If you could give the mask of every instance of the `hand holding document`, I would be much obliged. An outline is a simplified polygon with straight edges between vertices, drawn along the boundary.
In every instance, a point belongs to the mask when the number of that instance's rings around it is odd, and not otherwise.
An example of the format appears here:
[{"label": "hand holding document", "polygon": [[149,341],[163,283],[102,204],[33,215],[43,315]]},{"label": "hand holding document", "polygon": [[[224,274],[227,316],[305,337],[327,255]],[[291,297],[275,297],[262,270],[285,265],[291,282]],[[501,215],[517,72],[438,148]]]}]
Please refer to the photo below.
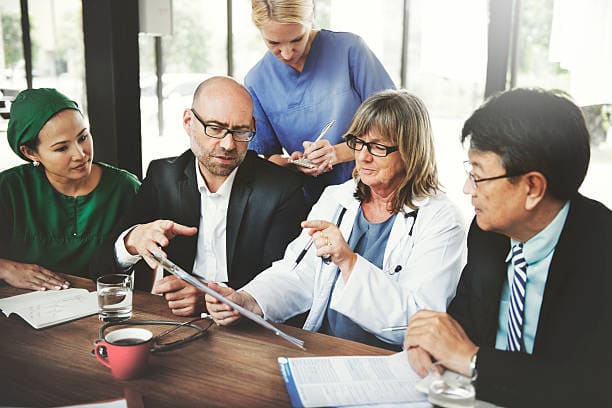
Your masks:
[{"label": "hand holding document", "polygon": [[285,333],[258,315],[248,310],[228,299],[206,285],[209,282],[191,275],[169,260],[159,255],[154,254],[153,257],[158,263],[162,265],[165,270],[206,293],[223,303],[231,307],[242,315],[267,329],[272,331],[280,337],[305,350],[303,341]]}]

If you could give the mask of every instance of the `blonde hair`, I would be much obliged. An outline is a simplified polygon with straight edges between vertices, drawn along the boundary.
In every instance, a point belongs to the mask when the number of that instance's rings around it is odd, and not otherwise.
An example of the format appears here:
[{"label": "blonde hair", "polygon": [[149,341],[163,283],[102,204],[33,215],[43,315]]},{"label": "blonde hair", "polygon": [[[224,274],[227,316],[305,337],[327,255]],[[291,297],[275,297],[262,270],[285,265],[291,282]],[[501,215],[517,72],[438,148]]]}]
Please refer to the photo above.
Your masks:
[{"label": "blonde hair", "polygon": [[[414,203],[415,198],[422,198],[435,195],[441,189],[438,179],[432,130],[428,112],[423,102],[417,97],[404,90],[386,90],[373,95],[364,101],[355,114],[346,135],[350,134],[360,137],[372,130],[388,138],[392,144],[398,146],[398,152],[404,164],[405,175],[391,203],[393,213],[398,213],[402,211],[405,204],[412,209],[418,208]],[[355,197],[362,202],[367,202],[371,197],[370,188],[359,180],[357,168],[353,173],[353,177],[358,183]]]},{"label": "blonde hair", "polygon": [[305,25],[312,24],[314,19],[314,4],[313,0],[251,0],[252,6],[252,19],[256,27],[260,30],[267,21],[272,20],[284,24],[301,24]]}]

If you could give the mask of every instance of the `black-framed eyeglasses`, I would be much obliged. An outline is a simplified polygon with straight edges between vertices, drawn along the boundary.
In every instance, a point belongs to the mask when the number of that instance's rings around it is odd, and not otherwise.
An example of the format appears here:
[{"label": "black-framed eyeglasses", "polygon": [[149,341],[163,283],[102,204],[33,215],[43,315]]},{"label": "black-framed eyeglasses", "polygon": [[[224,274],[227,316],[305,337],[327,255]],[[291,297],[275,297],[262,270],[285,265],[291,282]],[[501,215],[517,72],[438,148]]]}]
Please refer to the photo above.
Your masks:
[{"label": "black-framed eyeglasses", "polygon": [[478,186],[478,183],[500,179],[507,178],[516,177],[526,173],[510,174],[507,173],[502,175],[496,176],[477,179],[472,173],[473,167],[471,161],[463,161],[464,169],[472,187],[477,190]]},{"label": "black-framed eyeglasses", "polygon": [[351,134],[347,134],[345,137],[345,141],[348,147],[353,150],[361,151],[365,145],[369,153],[375,156],[380,157],[385,157],[390,154],[398,150],[398,146],[388,146],[378,143],[371,142],[367,142]]},{"label": "black-framed eyeglasses", "polygon": [[219,125],[214,123],[207,123],[202,120],[193,108],[190,108],[191,111],[196,119],[201,123],[204,128],[204,132],[207,136],[218,139],[223,139],[227,134],[231,135],[234,141],[239,142],[248,142],[252,140],[255,135],[255,130],[247,129],[230,129]]}]

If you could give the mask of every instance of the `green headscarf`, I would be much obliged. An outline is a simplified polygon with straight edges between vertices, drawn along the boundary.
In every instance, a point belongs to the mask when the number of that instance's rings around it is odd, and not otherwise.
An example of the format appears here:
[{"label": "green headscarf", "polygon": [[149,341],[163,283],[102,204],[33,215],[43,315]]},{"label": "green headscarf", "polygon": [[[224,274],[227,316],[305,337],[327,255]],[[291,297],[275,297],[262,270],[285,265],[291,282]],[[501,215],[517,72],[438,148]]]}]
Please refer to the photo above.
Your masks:
[{"label": "green headscarf", "polygon": [[79,110],[77,103],[69,99],[63,94],[52,88],[41,88],[39,89],[28,89],[23,91],[18,94],[11,106],[10,113],[10,118],[7,131],[7,137],[9,145],[16,154],[25,160],[31,161],[20,152],[19,147],[28,142],[35,139],[42,128],[49,119],[58,112],[65,109],[72,109]]}]

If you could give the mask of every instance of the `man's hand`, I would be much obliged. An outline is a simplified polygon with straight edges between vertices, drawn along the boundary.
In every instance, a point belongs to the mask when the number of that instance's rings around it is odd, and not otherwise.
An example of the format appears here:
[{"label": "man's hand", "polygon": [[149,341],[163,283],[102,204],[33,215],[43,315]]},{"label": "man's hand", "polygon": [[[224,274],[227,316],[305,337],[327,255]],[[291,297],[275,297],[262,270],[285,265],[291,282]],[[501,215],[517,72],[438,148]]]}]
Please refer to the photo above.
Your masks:
[{"label": "man's hand", "polygon": [[201,313],[204,309],[204,293],[193,286],[183,281],[178,277],[171,275],[155,282],[151,293],[163,295],[172,313],[178,316],[192,316]]},{"label": "man's hand", "polygon": [[421,375],[428,361],[420,351],[414,351],[410,353],[411,349],[418,347],[449,369],[471,377],[469,366],[470,358],[478,351],[478,347],[469,339],[460,325],[448,314],[426,310],[422,310],[414,314],[406,331],[404,342],[404,349],[409,350],[409,360],[414,370]]},{"label": "man's hand", "polygon": [[406,349],[407,354],[410,365],[417,374],[422,377],[426,377],[433,362],[431,356],[423,349],[419,347],[412,347]]},{"label": "man's hand", "polygon": [[12,286],[18,288],[44,291],[48,289],[57,290],[68,288],[71,283],[64,279],[56,273],[36,264],[28,264],[14,261],[7,259],[0,259],[0,279]]},{"label": "man's hand", "polygon": [[[207,311],[218,325],[226,326],[234,324],[239,320],[241,316],[238,311],[223,303],[206,293],[205,298]],[[255,300],[251,295],[244,291],[238,292],[231,288],[221,286],[215,283],[209,283],[208,287],[214,290],[226,298],[258,315],[263,316],[263,312]]]},{"label": "man's hand", "polygon": [[150,223],[139,225],[132,229],[124,238],[124,243],[128,252],[133,255],[141,255],[150,267],[154,270],[157,266],[157,262],[151,257],[151,254],[158,254],[165,257],[168,255],[159,247],[166,247],[173,238],[178,235],[183,235],[190,236],[197,233],[197,227],[188,227],[169,220],[158,220]]}]

